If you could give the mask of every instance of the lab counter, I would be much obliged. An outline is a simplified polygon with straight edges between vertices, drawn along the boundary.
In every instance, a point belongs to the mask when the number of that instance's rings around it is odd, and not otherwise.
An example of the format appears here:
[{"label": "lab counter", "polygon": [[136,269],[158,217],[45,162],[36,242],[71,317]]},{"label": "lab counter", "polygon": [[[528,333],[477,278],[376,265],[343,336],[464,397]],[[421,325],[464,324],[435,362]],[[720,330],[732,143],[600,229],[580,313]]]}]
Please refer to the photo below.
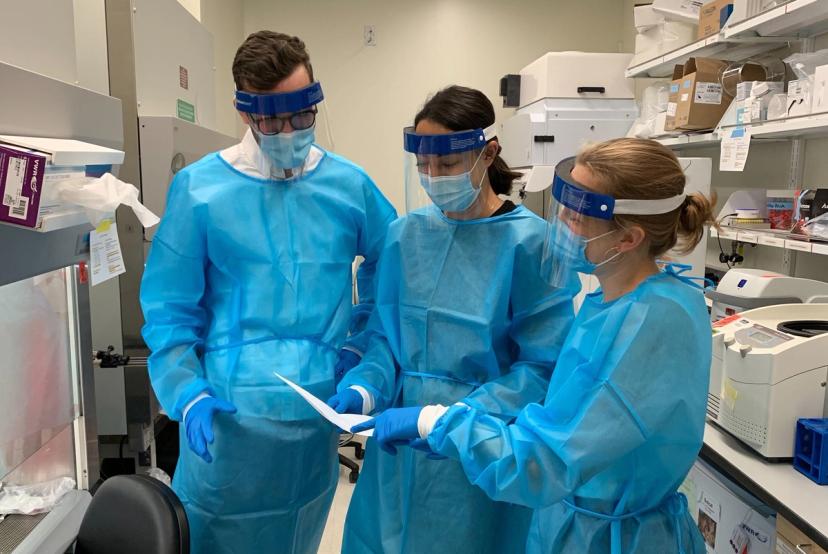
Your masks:
[{"label": "lab counter", "polygon": [[7,552],[14,554],[64,554],[75,541],[82,521],[91,500],[91,496],[88,491],[74,490],[63,496],[49,513],[36,516],[9,516],[0,523],[0,553]]},{"label": "lab counter", "polygon": [[828,486],[820,486],[795,470],[790,463],[768,463],[748,447],[709,421],[705,427],[704,443],[699,457],[762,501],[809,536],[820,547],[828,550]]}]

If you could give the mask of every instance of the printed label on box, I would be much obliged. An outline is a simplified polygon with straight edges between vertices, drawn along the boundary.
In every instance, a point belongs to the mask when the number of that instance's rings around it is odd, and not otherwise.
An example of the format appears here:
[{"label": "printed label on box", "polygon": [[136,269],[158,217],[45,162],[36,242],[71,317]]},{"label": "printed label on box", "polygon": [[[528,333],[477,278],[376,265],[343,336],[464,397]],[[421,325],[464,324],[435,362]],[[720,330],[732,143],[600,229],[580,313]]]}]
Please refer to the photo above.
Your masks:
[{"label": "printed label on box", "polygon": [[677,103],[673,102],[669,102],[667,106],[667,115],[670,117],[675,117],[677,109]]},{"label": "printed label on box", "polygon": [[694,102],[700,104],[707,104],[720,105],[722,101],[722,86],[720,83],[702,82],[698,82],[696,88]]},{"label": "printed label on box", "polygon": [[698,505],[698,526],[705,542],[709,548],[715,551],[717,538],[718,527],[721,511],[721,504],[714,498],[713,498],[706,492],[702,494],[701,502]]}]

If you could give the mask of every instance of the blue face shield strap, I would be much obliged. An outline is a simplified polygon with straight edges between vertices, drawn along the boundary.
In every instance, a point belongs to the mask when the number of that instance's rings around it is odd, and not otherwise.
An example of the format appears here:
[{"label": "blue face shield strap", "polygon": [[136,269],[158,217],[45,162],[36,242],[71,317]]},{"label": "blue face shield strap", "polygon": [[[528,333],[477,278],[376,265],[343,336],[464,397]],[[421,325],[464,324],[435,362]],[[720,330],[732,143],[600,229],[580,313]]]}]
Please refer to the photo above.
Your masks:
[{"label": "blue face shield strap", "polygon": [[324,98],[320,82],[315,82],[302,89],[284,93],[258,94],[241,91],[235,91],[236,109],[246,113],[270,116],[274,115],[299,112],[307,109],[321,102]]},{"label": "blue face shield strap", "polygon": [[484,129],[476,129],[443,134],[433,134],[429,135],[417,134],[413,127],[405,127],[404,132],[404,150],[415,155],[445,155],[459,153],[483,148],[489,140],[495,136],[494,125]]},{"label": "blue face shield strap", "polygon": [[567,158],[558,163],[556,167],[552,187],[553,196],[561,205],[573,211],[586,216],[610,221],[614,215],[654,215],[668,213],[680,207],[687,196],[683,193],[669,198],[652,200],[644,199],[616,199],[612,196],[591,191],[583,187],[572,178],[571,173],[575,165],[575,158]]}]

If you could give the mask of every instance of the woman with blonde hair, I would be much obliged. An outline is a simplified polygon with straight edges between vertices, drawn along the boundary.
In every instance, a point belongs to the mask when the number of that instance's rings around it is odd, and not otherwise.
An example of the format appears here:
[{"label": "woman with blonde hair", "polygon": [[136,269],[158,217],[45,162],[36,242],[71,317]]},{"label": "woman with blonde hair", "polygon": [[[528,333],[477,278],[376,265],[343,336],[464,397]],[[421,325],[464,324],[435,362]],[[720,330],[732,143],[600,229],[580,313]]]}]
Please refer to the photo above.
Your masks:
[{"label": "woman with blonde hair", "polygon": [[657,142],[637,139],[616,139],[586,148],[574,159],[564,160],[556,169],[546,251],[541,268],[550,282],[557,282],[571,270],[597,275],[601,289],[587,296],[564,343],[544,403],[529,404],[511,424],[461,402],[449,407],[436,405],[388,410],[360,428],[375,427],[374,438],[381,444],[427,444],[435,453],[459,460],[469,480],[495,499],[535,508],[526,551],[536,553],[704,553],[703,539],[688,512],[686,498],[676,491],[695,460],[702,443],[711,351],[709,318],[701,291],[670,264],[660,270],[656,260],[670,250],[689,251],[701,240],[704,225],[712,222],[710,200],[699,194],[684,194],[685,176],[675,155]]}]

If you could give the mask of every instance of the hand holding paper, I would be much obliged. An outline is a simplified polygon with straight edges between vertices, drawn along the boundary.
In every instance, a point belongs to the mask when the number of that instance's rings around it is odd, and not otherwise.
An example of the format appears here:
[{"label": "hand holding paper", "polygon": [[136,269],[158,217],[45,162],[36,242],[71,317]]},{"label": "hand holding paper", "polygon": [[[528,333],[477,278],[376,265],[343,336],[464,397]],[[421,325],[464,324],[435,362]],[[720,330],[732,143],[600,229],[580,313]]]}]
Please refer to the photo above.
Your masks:
[{"label": "hand holding paper", "polygon": [[[355,414],[339,414],[322,400],[316,397],[303,388],[278,373],[274,372],[275,375],[289,386],[301,396],[318,412],[326,419],[344,431],[350,432],[351,427],[369,420],[374,419],[370,416]],[[355,434],[368,437],[373,435],[373,429]]]}]

